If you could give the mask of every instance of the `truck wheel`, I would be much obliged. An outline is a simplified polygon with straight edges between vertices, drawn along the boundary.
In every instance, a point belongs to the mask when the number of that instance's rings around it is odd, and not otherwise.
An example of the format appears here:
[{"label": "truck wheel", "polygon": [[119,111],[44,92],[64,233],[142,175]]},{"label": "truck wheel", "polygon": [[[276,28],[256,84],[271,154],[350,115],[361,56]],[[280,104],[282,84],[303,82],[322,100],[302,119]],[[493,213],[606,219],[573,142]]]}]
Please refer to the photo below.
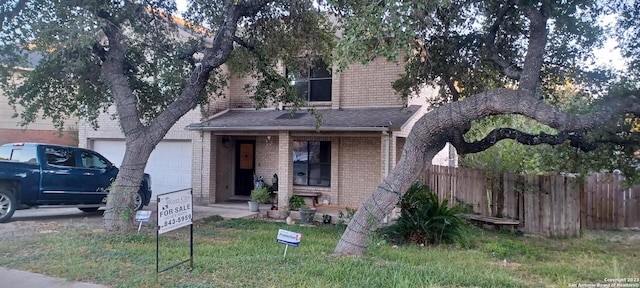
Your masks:
[{"label": "truck wheel", "polygon": [[136,195],[134,202],[134,211],[137,211],[142,209],[144,205],[143,205],[145,198],[144,200],[144,195],[142,195],[139,191]]},{"label": "truck wheel", "polygon": [[10,220],[15,211],[17,207],[17,202],[13,193],[6,189],[0,187],[0,223],[4,223]]}]

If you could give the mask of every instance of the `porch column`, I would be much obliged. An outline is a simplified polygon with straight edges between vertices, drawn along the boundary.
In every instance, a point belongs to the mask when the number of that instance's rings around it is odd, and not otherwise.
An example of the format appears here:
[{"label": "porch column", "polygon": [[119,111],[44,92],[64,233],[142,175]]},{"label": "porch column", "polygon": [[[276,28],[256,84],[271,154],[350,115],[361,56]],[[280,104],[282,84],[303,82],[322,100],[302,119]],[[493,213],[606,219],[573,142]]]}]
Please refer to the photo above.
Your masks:
[{"label": "porch column", "polygon": [[396,166],[398,157],[397,152],[397,138],[394,134],[396,133],[391,132],[390,135],[390,164],[389,171],[391,171]]},{"label": "porch column", "polygon": [[210,183],[215,183],[215,175],[211,175],[211,171],[215,171],[215,161],[214,157],[215,142],[211,141],[213,137],[210,132],[194,132],[192,139],[192,175],[191,179],[194,204],[202,205],[206,205],[209,203],[215,203],[215,191],[210,190],[216,187]]},{"label": "porch column", "polygon": [[278,139],[278,181],[278,206],[279,214],[284,216],[288,205],[288,200],[293,194],[293,179],[292,175],[293,167],[291,141],[290,136],[288,131],[280,131]]}]

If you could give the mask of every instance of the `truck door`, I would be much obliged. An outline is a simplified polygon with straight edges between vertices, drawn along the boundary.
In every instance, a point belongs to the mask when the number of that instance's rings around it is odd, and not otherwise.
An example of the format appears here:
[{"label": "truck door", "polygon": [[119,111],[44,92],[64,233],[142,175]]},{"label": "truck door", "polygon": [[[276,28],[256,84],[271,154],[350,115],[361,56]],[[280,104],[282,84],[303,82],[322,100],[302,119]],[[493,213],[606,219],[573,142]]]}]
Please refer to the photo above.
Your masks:
[{"label": "truck door", "polygon": [[69,147],[47,146],[41,146],[43,158],[43,165],[41,187],[42,185],[42,204],[67,204],[71,205],[76,204],[100,204],[106,193],[106,191],[89,190],[87,182],[94,182],[93,179],[96,173],[93,169],[83,167],[80,150]]},{"label": "truck door", "polygon": [[97,193],[103,197],[106,196],[106,191],[117,176],[118,170],[106,158],[95,152],[87,150],[78,150],[81,167],[76,168],[82,170],[83,180],[83,191],[92,194]]},{"label": "truck door", "polygon": [[42,176],[41,185],[42,195],[41,199],[43,204],[52,203],[58,204],[62,201],[73,205],[74,199],[81,190],[78,186],[80,177],[77,176],[73,168],[77,165],[73,149],[68,147],[40,146],[42,158]]}]

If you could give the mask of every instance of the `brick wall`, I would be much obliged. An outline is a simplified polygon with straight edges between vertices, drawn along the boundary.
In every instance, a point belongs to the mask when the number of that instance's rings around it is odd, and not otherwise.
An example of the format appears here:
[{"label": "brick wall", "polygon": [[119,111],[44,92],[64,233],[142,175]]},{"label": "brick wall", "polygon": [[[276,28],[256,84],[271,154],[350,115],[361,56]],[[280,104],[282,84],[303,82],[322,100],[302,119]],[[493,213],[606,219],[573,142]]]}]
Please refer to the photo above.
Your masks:
[{"label": "brick wall", "polygon": [[[113,106],[108,109],[108,113],[101,114],[98,119],[99,127],[95,130],[85,121],[79,121],[78,131],[79,135],[79,146],[91,148],[88,141],[92,139],[120,139],[124,140],[124,136],[122,132],[117,118],[113,120],[111,115],[116,113],[115,107]],[[200,122],[201,120],[201,114],[200,109],[197,108],[190,111],[177,121],[177,123],[173,126],[170,129],[163,139],[166,140],[191,140],[195,132],[188,131],[184,129],[187,125]]]},{"label": "brick wall", "polygon": [[274,174],[278,172],[278,136],[260,136],[256,138],[256,160],[255,175],[263,176],[265,183],[272,185],[272,178]]},{"label": "brick wall", "polygon": [[[332,102],[313,102],[313,106],[338,108],[359,107],[376,107],[399,106],[403,104],[399,96],[392,87],[392,82],[396,80],[404,70],[402,65],[380,58],[371,62],[366,66],[355,64],[341,73],[334,72],[332,83]],[[216,98],[213,94],[209,105],[211,110],[220,111],[221,109],[248,108],[256,107],[255,101],[251,98],[252,92],[247,93],[244,87],[254,85],[258,82],[251,76],[232,76],[225,91],[226,98]],[[271,103],[266,107],[277,107],[277,104]],[[285,68],[279,67],[280,71],[284,74]]]},{"label": "brick wall", "polygon": [[63,131],[61,136],[58,131],[46,130],[37,130],[29,129],[31,130],[11,129],[0,129],[0,145],[7,143],[22,142],[34,142],[55,144],[73,146],[78,146],[78,136],[77,131]]},{"label": "brick wall", "polygon": [[[221,142],[221,136],[214,137],[216,143],[215,148],[216,153],[215,158],[215,162],[211,162],[216,164],[210,169],[216,173],[215,182],[211,184],[216,186],[216,202],[220,202],[228,200],[234,195],[234,190],[233,175],[235,169],[234,154],[235,141],[232,137],[229,148],[217,144]],[[195,171],[191,174],[196,175],[197,171]]]},{"label": "brick wall", "polygon": [[256,107],[255,101],[249,97],[252,95],[248,93],[244,90],[246,85],[254,85],[258,82],[250,76],[246,76],[239,78],[234,78],[230,79],[228,88],[229,94],[229,102],[228,106],[230,109],[237,108],[249,108]]},{"label": "brick wall", "polygon": [[340,191],[337,204],[359,206],[371,193],[375,187],[381,182],[380,168],[382,164],[381,161],[380,137],[345,137],[341,138],[340,149],[340,161],[339,168],[340,180]]},{"label": "brick wall", "polygon": [[338,75],[334,75],[333,88],[333,95],[334,108],[359,107],[372,107],[399,106],[403,103],[392,87],[392,82],[395,81],[404,70],[403,66],[396,63],[389,62],[380,58],[371,62],[366,66],[356,64],[351,66],[349,69]]},{"label": "brick wall", "polygon": [[[78,146],[78,134],[76,130],[77,118],[68,119],[65,123],[66,129],[60,134],[54,126],[49,118],[36,117],[35,121],[24,128],[20,126],[21,119],[11,117],[17,112],[8,104],[8,100],[0,89],[0,144],[16,142],[38,142],[74,146]],[[15,81],[20,81],[16,77]],[[22,108],[18,108],[19,113]]]}]

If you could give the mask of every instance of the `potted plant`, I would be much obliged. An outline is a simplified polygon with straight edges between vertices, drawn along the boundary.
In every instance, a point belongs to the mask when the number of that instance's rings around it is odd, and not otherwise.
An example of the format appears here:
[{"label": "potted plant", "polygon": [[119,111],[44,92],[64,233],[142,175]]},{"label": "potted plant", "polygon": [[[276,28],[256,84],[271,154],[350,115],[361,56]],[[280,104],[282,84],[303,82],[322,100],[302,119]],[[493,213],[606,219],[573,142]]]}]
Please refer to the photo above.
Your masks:
[{"label": "potted plant", "polygon": [[330,224],[331,222],[332,216],[327,214],[328,213],[324,213],[322,216],[323,222],[323,224]]},{"label": "potted plant", "polygon": [[268,203],[270,199],[270,196],[269,187],[263,186],[255,188],[251,191],[250,197],[251,199],[248,203],[250,212],[258,212],[259,210],[259,204],[264,203]]},{"label": "potted plant", "polygon": [[288,205],[290,211],[297,211],[301,208],[306,207],[306,205],[303,197],[296,195],[294,195],[290,197]]},{"label": "potted plant", "polygon": [[309,225],[313,224],[316,211],[316,209],[314,208],[309,208],[305,205],[299,209],[301,221],[302,224],[309,224]]}]

